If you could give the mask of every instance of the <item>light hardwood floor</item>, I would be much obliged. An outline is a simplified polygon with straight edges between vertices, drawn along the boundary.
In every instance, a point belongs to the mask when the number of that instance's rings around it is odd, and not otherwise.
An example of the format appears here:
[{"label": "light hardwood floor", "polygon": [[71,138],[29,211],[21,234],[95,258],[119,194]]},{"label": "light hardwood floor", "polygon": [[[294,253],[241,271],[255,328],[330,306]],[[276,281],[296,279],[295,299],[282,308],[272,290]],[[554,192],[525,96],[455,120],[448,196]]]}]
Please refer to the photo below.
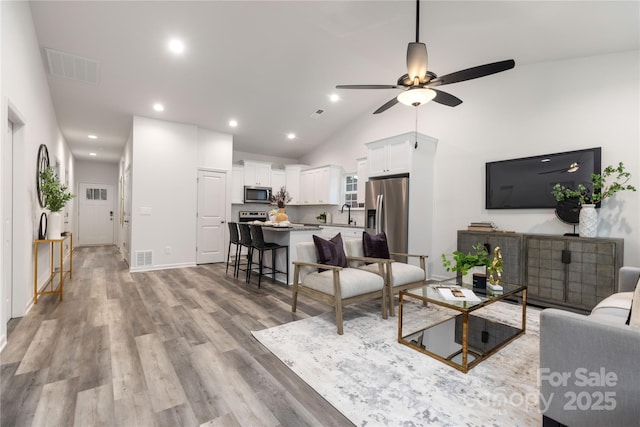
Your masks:
[{"label": "light hardwood floor", "polygon": [[10,320],[8,327],[8,344],[0,355],[1,375],[1,426],[348,426],[352,424],[253,338],[250,332],[330,311],[331,307],[300,297],[296,314],[291,313],[291,290],[264,279],[260,290],[254,280],[249,284],[225,275],[224,263],[189,268],[130,274],[114,246],[77,248],[74,252],[74,279],[65,283],[64,301],[59,304],[57,296],[43,296],[24,318]]}]

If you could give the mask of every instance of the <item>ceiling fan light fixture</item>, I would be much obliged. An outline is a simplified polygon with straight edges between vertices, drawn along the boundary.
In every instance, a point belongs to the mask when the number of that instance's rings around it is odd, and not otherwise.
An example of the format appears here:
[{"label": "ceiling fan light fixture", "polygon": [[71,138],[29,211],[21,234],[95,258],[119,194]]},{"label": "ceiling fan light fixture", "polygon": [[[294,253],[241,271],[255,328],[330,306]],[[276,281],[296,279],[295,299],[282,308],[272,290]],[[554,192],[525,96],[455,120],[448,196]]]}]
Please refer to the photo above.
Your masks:
[{"label": "ceiling fan light fixture", "polygon": [[401,103],[405,105],[412,106],[419,106],[430,101],[434,99],[436,95],[436,92],[430,89],[421,88],[419,89],[412,89],[405,91],[401,93],[397,96],[397,100]]}]

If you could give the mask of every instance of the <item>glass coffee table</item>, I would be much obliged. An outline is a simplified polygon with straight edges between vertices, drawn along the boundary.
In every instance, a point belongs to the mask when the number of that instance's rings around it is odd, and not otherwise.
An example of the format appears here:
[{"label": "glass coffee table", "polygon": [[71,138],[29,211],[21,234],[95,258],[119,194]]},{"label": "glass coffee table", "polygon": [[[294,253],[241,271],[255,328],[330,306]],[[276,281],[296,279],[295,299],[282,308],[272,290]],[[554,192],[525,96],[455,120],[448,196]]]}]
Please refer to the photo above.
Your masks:
[{"label": "glass coffee table", "polygon": [[[455,279],[441,281],[428,281],[425,286],[411,290],[404,290],[399,292],[398,342],[432,357],[465,373],[472,368],[524,333],[526,329],[526,286],[501,283],[502,292],[494,292],[489,289],[480,289],[467,285],[457,285]],[[497,319],[496,312],[492,317],[492,304],[507,299],[521,306],[521,326],[512,325],[519,323],[517,318],[509,322]],[[431,303],[447,309],[435,312],[424,309]],[[474,313],[485,306],[481,313]],[[451,298],[462,298],[455,301]]]}]

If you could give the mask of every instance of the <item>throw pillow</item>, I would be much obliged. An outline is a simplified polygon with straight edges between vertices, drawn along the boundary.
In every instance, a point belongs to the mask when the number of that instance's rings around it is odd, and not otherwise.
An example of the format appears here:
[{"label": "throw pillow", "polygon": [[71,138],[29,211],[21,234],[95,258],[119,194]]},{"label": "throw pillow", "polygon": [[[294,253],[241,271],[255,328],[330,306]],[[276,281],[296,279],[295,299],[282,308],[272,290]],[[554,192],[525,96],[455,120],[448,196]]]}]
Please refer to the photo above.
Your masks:
[{"label": "throw pillow", "polygon": [[322,264],[343,267],[347,267],[347,262],[342,239],[341,234],[339,233],[329,240],[324,239],[318,236],[313,235],[314,244],[316,249],[317,262]]},{"label": "throw pillow", "polygon": [[631,307],[628,319],[627,320],[627,324],[631,326],[640,329],[640,278],[638,279],[634,293]]},{"label": "throw pillow", "polygon": [[367,257],[377,258],[390,259],[390,256],[388,247],[386,234],[383,232],[375,235],[371,235],[365,231],[363,234],[363,248],[364,256]]}]

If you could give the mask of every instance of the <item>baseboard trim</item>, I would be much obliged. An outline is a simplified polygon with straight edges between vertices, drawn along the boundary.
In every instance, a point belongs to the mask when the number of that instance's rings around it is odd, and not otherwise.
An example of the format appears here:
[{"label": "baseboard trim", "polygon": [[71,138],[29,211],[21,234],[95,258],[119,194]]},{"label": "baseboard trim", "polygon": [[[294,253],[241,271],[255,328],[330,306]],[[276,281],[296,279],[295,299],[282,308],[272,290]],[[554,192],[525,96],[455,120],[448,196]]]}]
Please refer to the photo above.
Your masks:
[{"label": "baseboard trim", "polygon": [[146,266],[140,267],[130,267],[129,272],[132,273],[141,272],[145,272],[159,270],[172,269],[179,268],[196,267],[196,263],[190,262],[188,263],[167,264],[163,265]]}]

